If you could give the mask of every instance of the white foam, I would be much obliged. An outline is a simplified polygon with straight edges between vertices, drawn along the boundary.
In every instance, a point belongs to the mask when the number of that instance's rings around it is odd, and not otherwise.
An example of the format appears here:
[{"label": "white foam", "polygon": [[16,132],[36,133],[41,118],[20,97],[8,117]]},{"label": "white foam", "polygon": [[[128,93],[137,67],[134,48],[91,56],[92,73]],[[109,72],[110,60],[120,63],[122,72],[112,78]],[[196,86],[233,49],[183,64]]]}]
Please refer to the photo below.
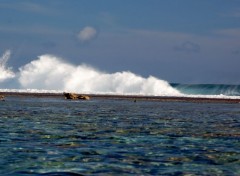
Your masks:
[{"label": "white foam", "polygon": [[188,95],[184,94],[183,97],[198,98],[203,98],[218,99],[240,99],[240,96],[229,96],[221,94],[222,95]]},{"label": "white foam", "polygon": [[0,92],[16,93],[64,93],[61,91],[56,90],[52,90],[36,89],[0,89]]},{"label": "white foam", "polygon": [[149,78],[144,78],[131,72],[127,71],[112,73],[108,73],[102,72],[92,67],[83,64],[81,65],[75,66],[65,62],[60,58],[50,55],[43,55],[39,57],[39,58],[20,68],[19,77],[19,82],[22,88],[35,89],[60,90],[67,91],[84,93],[111,94],[130,94],[147,95],[178,96],[182,94],[175,89],[170,86],[166,81],[158,79],[152,76],[147,77]]}]

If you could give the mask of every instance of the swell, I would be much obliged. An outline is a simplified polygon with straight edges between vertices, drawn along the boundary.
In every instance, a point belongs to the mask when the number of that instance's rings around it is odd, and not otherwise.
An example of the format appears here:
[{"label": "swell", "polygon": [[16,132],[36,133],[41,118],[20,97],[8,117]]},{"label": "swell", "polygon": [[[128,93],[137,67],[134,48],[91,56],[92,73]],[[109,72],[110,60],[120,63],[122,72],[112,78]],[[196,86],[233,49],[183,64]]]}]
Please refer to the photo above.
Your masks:
[{"label": "swell", "polygon": [[172,83],[171,86],[184,94],[191,95],[218,95],[235,96],[240,96],[240,85],[236,85],[218,84],[184,84]]}]

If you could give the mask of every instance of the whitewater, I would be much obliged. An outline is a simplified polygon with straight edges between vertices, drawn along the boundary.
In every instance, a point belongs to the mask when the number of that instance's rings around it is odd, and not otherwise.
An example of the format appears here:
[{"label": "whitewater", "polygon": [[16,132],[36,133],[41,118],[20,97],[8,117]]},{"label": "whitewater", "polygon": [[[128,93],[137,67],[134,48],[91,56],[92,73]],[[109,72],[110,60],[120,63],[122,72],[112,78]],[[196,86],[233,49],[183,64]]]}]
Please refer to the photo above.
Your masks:
[{"label": "whitewater", "polygon": [[[45,54],[38,57],[25,65],[18,68],[18,71],[14,72],[12,68],[7,66],[7,61],[10,59],[11,51],[7,49],[0,59],[0,92],[19,92],[42,93],[54,93],[69,92],[93,94],[105,94],[128,95],[138,95],[161,96],[190,97],[228,98],[240,98],[240,87],[238,86],[233,89],[231,85],[231,90],[225,87],[224,86],[224,91],[218,91],[219,94],[212,92],[205,94],[200,91],[198,85],[198,89],[193,89],[195,86],[176,84],[171,84],[164,80],[159,79],[153,76],[145,78],[129,71],[125,71],[113,73],[104,72],[86,64],[74,65],[59,57],[49,54]],[[201,88],[201,90],[205,90],[206,86]],[[198,90],[197,93],[193,90]]]}]

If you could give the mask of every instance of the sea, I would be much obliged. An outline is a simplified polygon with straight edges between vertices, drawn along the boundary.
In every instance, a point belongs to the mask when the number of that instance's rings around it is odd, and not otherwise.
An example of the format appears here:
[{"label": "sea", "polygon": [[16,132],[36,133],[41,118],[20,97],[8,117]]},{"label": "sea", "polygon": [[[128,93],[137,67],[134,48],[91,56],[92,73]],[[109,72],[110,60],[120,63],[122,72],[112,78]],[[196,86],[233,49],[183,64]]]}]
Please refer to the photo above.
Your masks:
[{"label": "sea", "polygon": [[240,175],[240,104],[217,103],[175,102],[148,101],[140,100],[136,102],[122,99],[92,99],[88,101],[78,100],[66,100],[62,97],[8,96],[5,100],[0,102],[0,175],[13,176],[17,175],[24,176],[32,175],[36,176],[47,175],[55,176],[60,175],[154,175],[223,175]]},{"label": "sea", "polygon": [[[84,175],[88,176],[103,175],[136,175],[197,176],[240,176],[240,103],[229,103],[223,101],[203,102],[198,101],[198,98],[219,99],[233,99],[240,100],[240,85],[212,84],[183,84],[171,83],[152,76],[146,78],[129,71],[125,71],[113,73],[106,73],[85,64],[77,65],[70,64],[63,59],[52,55],[42,55],[15,71],[6,65],[11,52],[7,50],[0,59],[0,94],[9,93],[0,102],[0,175],[7,176],[67,176]],[[80,100],[67,100],[62,96],[35,96],[40,93],[59,94],[64,92],[85,93],[95,94],[173,97],[187,98],[186,97],[196,98],[196,101],[161,101],[141,99],[92,98],[88,101]]]}]

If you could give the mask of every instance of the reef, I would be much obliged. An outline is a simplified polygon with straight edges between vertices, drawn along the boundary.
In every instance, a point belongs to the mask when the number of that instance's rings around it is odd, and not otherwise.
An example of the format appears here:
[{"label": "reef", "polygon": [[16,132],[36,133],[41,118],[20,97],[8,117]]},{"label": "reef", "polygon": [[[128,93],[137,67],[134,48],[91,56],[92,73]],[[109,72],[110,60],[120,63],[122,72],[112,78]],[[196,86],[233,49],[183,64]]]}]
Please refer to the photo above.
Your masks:
[{"label": "reef", "polygon": [[80,100],[88,100],[91,98],[89,96],[85,95],[78,94],[72,93],[65,93],[64,91],[63,95],[64,93],[65,99]]}]

